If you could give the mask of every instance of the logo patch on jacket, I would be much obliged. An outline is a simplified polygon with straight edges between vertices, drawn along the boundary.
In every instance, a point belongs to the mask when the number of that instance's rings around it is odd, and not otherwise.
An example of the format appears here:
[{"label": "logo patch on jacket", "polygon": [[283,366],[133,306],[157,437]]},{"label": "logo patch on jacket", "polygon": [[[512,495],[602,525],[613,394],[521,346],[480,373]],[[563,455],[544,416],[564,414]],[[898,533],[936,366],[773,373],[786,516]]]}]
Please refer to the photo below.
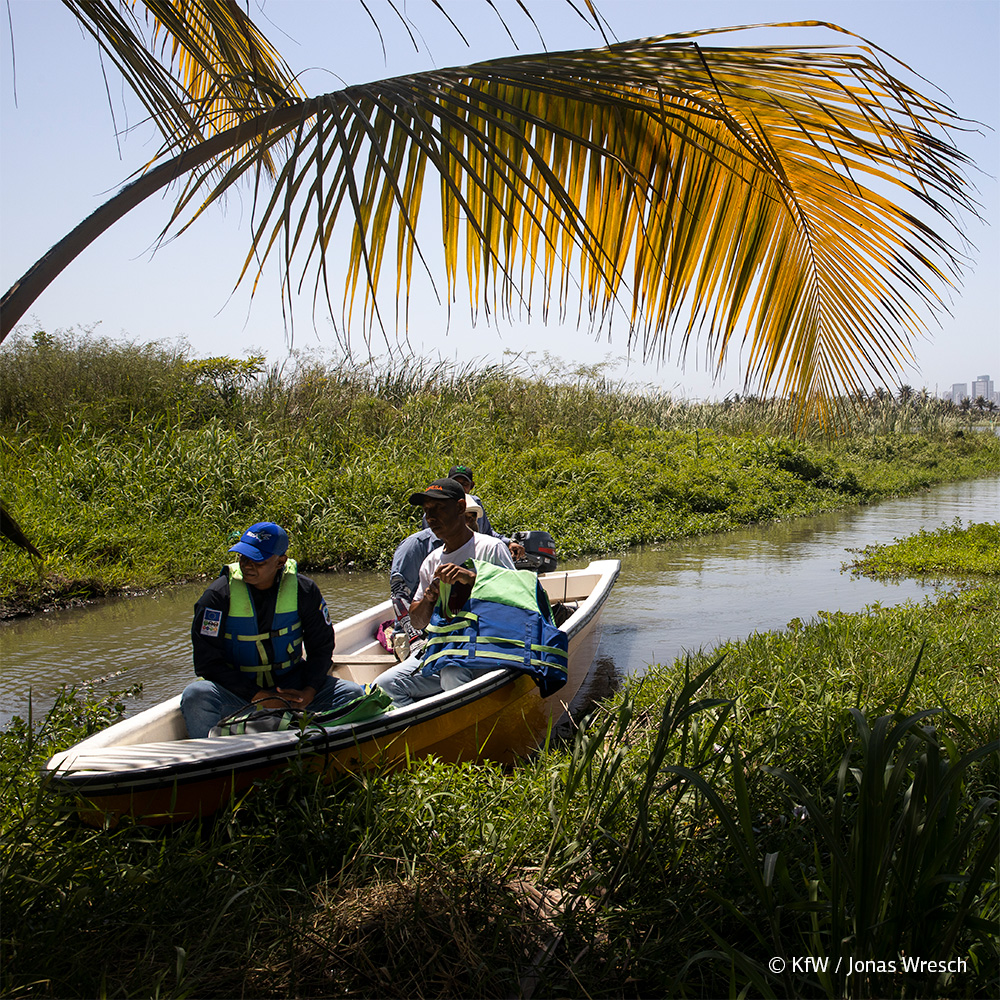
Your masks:
[{"label": "logo patch on jacket", "polygon": [[222,610],[217,610],[207,609],[204,611],[200,634],[206,636],[218,636],[220,631],[222,616]]},{"label": "logo patch on jacket", "polygon": [[321,603],[321,612],[325,622],[329,625],[333,625],[331,621],[328,607],[324,599]]}]

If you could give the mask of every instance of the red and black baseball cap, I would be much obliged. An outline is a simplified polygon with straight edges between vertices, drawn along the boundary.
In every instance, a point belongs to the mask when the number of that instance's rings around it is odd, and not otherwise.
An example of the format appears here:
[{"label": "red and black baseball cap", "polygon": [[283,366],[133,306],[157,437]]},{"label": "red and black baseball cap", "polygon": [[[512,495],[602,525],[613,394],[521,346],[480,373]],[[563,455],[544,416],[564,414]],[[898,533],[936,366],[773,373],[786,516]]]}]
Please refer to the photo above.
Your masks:
[{"label": "red and black baseball cap", "polygon": [[457,480],[449,478],[441,478],[433,481],[423,491],[412,494],[409,498],[409,503],[419,505],[428,500],[464,500],[466,495],[464,488]]}]

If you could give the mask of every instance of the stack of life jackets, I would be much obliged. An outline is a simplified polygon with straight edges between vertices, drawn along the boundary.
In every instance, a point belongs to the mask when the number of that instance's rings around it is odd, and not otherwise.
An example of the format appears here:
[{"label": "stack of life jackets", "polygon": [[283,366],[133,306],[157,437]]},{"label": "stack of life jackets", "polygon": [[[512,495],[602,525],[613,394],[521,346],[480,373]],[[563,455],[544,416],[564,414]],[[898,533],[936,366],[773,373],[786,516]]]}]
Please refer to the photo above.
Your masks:
[{"label": "stack of life jackets", "polygon": [[537,683],[543,697],[547,697],[564,685],[567,677],[568,636],[554,625],[547,596],[535,573],[503,568],[487,562],[468,560],[465,565],[477,573],[469,600],[456,612],[446,615],[451,587],[442,582],[439,599],[426,630],[427,640],[420,654],[423,676],[433,676],[446,666],[462,666],[475,670],[493,670],[505,668],[529,674]]}]

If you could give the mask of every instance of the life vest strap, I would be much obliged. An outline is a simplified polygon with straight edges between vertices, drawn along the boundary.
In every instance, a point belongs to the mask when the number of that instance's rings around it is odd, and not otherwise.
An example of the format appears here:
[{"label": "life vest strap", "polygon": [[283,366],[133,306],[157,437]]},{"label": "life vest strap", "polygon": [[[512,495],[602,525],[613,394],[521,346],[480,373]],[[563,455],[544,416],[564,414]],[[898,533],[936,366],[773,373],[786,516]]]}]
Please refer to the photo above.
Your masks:
[{"label": "life vest strap", "polygon": [[443,624],[437,624],[431,623],[426,626],[424,631],[431,634],[436,634],[447,635],[465,628],[471,623],[479,622],[479,615],[469,612],[460,612],[449,621]]},{"label": "life vest strap", "polygon": [[237,641],[260,642],[265,640],[279,638],[283,636],[299,630],[298,626],[290,627],[292,626],[265,633],[257,634],[229,633],[224,634],[224,639],[232,639]]},{"label": "life vest strap", "polygon": [[442,657],[468,658],[473,656],[478,659],[489,659],[507,661],[558,670],[563,669],[552,664],[539,657],[530,656],[530,652],[548,651],[559,654],[561,659],[565,659],[565,652],[551,647],[533,646],[530,651],[526,650],[529,655],[501,652],[497,650],[485,650],[481,648],[471,649],[460,649],[450,648],[431,653],[423,656],[421,662],[426,665]]},{"label": "life vest strap", "polygon": [[[547,652],[557,656],[562,659],[568,659],[567,652],[558,647],[542,644],[526,644],[523,640],[500,636],[479,635],[474,637],[466,636],[456,636],[449,638],[440,638],[430,637],[424,645],[428,648],[436,644],[448,643],[450,649],[452,644],[458,643],[475,644],[489,643],[494,644],[505,644],[519,648],[526,647],[535,652]],[[428,660],[433,657],[423,657]]]},{"label": "life vest strap", "polygon": [[280,663],[254,666],[246,665],[239,665],[240,673],[247,673],[256,675],[258,687],[270,687],[274,685],[275,679],[274,675],[285,672],[295,665],[293,661],[287,660]]}]

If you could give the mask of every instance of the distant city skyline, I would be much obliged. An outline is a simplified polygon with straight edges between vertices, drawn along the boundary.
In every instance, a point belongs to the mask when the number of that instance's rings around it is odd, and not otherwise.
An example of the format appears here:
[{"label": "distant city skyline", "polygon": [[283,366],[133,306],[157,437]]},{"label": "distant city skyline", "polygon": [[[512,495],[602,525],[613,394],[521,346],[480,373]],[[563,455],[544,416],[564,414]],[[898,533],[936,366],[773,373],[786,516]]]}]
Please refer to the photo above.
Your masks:
[{"label": "distant city skyline", "polygon": [[988,374],[979,374],[968,381],[952,383],[949,389],[943,390],[938,398],[959,402],[964,398],[968,398],[973,401],[981,397],[985,400],[1000,404],[1000,393],[996,389],[992,377]]}]

